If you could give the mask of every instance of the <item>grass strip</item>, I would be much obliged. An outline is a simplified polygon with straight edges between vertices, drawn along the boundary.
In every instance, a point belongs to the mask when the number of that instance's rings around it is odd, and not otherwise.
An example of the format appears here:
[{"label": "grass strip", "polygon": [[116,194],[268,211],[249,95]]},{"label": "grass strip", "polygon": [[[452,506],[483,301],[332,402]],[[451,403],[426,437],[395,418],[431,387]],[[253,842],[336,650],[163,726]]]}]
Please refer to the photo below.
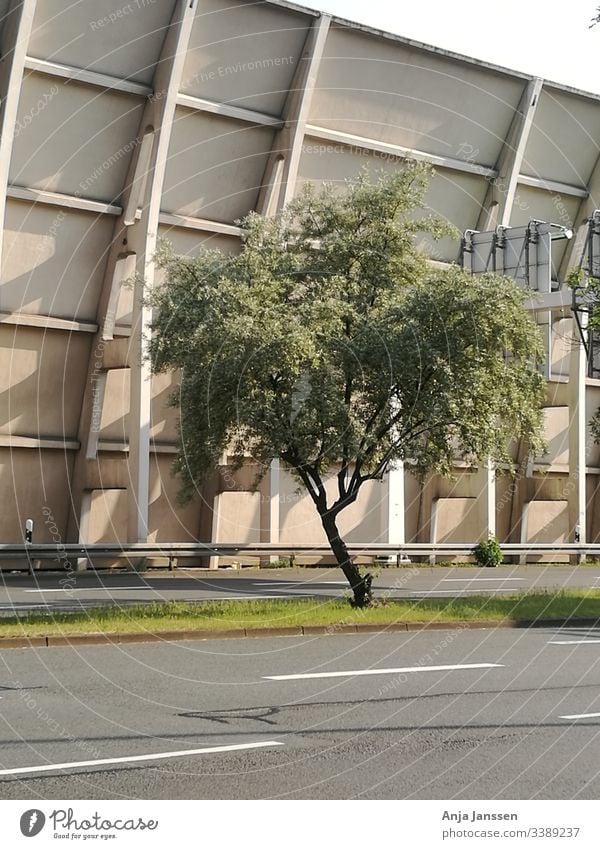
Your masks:
[{"label": "grass strip", "polygon": [[380,600],[377,606],[364,610],[353,609],[345,599],[263,600],[147,603],[124,607],[107,606],[79,612],[59,612],[29,613],[0,619],[0,637],[26,637],[91,633],[157,633],[164,631],[207,629],[216,631],[234,628],[257,629],[290,626],[335,625],[363,623],[384,625],[399,622],[444,622],[497,620],[530,621],[539,619],[600,618],[600,590],[575,589],[569,590],[516,593],[500,597],[486,594],[459,598],[438,598],[390,600]]}]

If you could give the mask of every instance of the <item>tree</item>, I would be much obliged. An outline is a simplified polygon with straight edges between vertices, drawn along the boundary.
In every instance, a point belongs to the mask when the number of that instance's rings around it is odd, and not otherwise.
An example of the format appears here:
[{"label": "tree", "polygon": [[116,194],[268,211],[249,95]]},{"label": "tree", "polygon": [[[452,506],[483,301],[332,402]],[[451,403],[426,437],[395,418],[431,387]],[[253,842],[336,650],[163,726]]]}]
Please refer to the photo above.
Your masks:
[{"label": "tree", "polygon": [[217,465],[226,448],[240,466],[249,454],[265,471],[274,457],[290,470],[315,504],[332,551],[352,589],[357,607],[371,602],[371,576],[360,574],[337,527],[340,514],[357,499],[365,481],[380,479],[400,459],[412,463],[416,475],[429,471],[450,473],[457,453],[474,465],[480,457],[510,464],[509,439],[524,436],[536,451],[541,445],[541,412],[544,382],[534,365],[542,356],[539,336],[523,305],[524,294],[509,280],[493,275],[469,276],[457,267],[435,269],[414,243],[419,230],[437,237],[451,232],[449,226],[429,215],[419,219],[415,211],[422,207],[428,172],[421,164],[406,162],[403,169],[372,184],[365,172],[341,193],[329,185],[318,191],[308,186],[277,218],[250,214],[242,223],[242,253],[232,257],[212,249],[193,259],[179,258],[164,246],[159,258],[167,282],[154,294],[155,319],[150,351],[154,370],[181,369],[181,387],[173,402],[180,406],[180,447],[175,466],[183,481],[183,496],[188,497]]}]

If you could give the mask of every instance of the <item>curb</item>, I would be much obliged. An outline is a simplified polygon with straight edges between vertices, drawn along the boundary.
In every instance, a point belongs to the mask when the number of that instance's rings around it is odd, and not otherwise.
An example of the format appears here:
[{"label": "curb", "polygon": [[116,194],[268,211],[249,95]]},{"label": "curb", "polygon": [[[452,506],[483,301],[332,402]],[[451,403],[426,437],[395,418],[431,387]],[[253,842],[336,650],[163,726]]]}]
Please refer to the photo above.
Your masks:
[{"label": "curb", "polygon": [[374,623],[362,623],[333,625],[295,626],[247,629],[243,628],[218,630],[202,629],[183,631],[169,631],[141,633],[124,633],[116,632],[26,637],[0,637],[0,649],[58,647],[89,645],[106,645],[199,640],[280,637],[331,636],[342,634],[384,634],[392,632],[414,632],[436,630],[513,629],[579,627],[587,628],[600,627],[600,619],[572,618],[560,620],[542,619],[529,621],[493,620],[442,622],[398,622],[381,625]]}]

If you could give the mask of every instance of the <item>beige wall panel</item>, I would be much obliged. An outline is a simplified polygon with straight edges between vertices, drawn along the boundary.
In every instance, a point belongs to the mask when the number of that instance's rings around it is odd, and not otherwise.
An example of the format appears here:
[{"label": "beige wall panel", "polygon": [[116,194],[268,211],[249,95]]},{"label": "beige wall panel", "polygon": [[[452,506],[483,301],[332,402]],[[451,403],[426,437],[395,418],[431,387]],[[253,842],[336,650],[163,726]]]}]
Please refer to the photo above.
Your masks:
[{"label": "beige wall panel", "polygon": [[115,322],[117,326],[130,327],[132,320],[133,300],[134,288],[128,283],[120,286],[115,313]]},{"label": "beige wall panel", "polygon": [[496,478],[496,537],[501,540],[508,540],[514,530],[511,519],[513,502],[516,499],[519,485],[519,478],[503,475]]},{"label": "beige wall panel", "polygon": [[8,312],[21,312],[92,321],[96,318],[97,305],[106,262],[106,254],[112,237],[113,221],[109,216],[99,216],[84,212],[8,200],[7,206],[0,286],[0,310]]},{"label": "beige wall panel", "polygon": [[[484,468],[477,471],[457,470],[452,478],[445,478],[438,475],[431,476],[426,479],[420,499],[419,516],[420,527],[417,534],[419,542],[445,541],[439,538],[433,539],[432,517],[434,513],[434,502],[447,501],[450,505],[456,501],[457,506],[462,501],[474,502],[474,512],[470,518],[477,530],[475,538],[479,538],[485,527],[485,512],[486,506],[484,489],[486,476]],[[451,507],[446,508],[443,504],[442,512],[449,510],[448,518],[442,518],[442,523],[439,527],[445,527],[445,523],[454,521]],[[460,525],[458,533],[462,533],[464,525]],[[453,537],[450,541],[465,542]],[[456,513],[456,518],[459,523],[463,521]]]},{"label": "beige wall panel", "polygon": [[569,316],[561,317],[554,317],[552,328],[552,347],[551,366],[552,376],[568,378],[569,374],[569,365],[570,357],[573,345],[572,334],[572,325],[573,321]]},{"label": "beige wall panel", "polygon": [[219,497],[219,530],[216,542],[247,543],[256,543],[260,541],[260,520],[261,496],[259,492],[224,492]]},{"label": "beige wall panel", "polygon": [[[130,369],[122,368],[108,370],[107,375],[100,430],[100,440],[106,441],[126,443],[128,439],[130,393]],[[177,409],[168,406],[168,399],[176,385],[171,373],[155,375],[152,380],[152,417],[151,438],[163,443],[172,443],[177,441],[177,423],[179,414]]]},{"label": "beige wall panel", "polygon": [[186,94],[219,102],[224,102],[274,115],[281,114],[303,47],[312,16],[303,15],[265,4],[247,3],[228,0],[202,0],[195,21],[182,78],[181,91]]},{"label": "beige wall panel", "polygon": [[28,436],[75,438],[77,433],[83,390],[86,378],[85,368],[81,365],[87,363],[91,341],[88,334],[71,334],[67,332],[0,325],[0,432]]},{"label": "beige wall panel", "polygon": [[587,480],[587,500],[588,542],[600,542],[600,475],[588,475]]},{"label": "beige wall panel", "polygon": [[195,498],[189,503],[183,506],[176,501],[182,482],[172,474],[172,457],[168,456],[153,455],[151,460],[150,475],[149,518],[149,542],[184,542],[197,540],[199,536],[201,503],[200,498]]},{"label": "beige wall panel", "polygon": [[526,508],[526,542],[564,542],[568,541],[569,526],[568,501],[549,501],[537,500],[529,502]]},{"label": "beige wall panel", "polygon": [[526,82],[425,52],[395,40],[381,39],[334,25],[329,35],[310,116],[310,123],[442,155],[470,158],[479,163],[494,166]]},{"label": "beige wall panel", "polygon": [[127,490],[108,489],[93,491],[91,497],[88,538],[90,543],[109,543],[121,541],[127,539]]},{"label": "beige wall panel", "polygon": [[432,510],[433,542],[464,543],[479,539],[485,528],[485,507],[483,499],[453,497],[449,498],[440,498],[432,503]]},{"label": "beige wall panel", "polygon": [[569,420],[569,407],[547,407],[543,409],[544,433],[547,444],[547,452],[535,461],[550,466],[566,466],[569,461],[569,440],[568,436]]},{"label": "beige wall panel", "polygon": [[597,104],[572,94],[546,88],[541,94],[522,167],[522,173],[584,187],[588,183],[598,156],[598,140],[600,136],[600,111]]},{"label": "beige wall panel", "polygon": [[178,391],[179,383],[179,375],[171,372],[154,375],[152,379],[152,415],[151,438],[160,443],[172,443],[177,441],[177,425],[179,417],[179,409],[168,405],[169,400],[173,393]]},{"label": "beige wall panel", "polygon": [[586,414],[588,424],[587,429],[587,438],[586,465],[593,467],[600,467],[600,445],[594,441],[590,426],[591,419],[600,410],[600,386],[586,386],[586,403],[587,407]]},{"label": "beige wall panel", "polygon": [[163,211],[232,223],[254,208],[273,141],[273,131],[268,128],[245,125],[235,121],[178,107],[171,142],[163,196]]},{"label": "beige wall panel", "polygon": [[132,0],[128,3],[121,0],[82,0],[67,4],[62,0],[40,0],[37,5],[29,51],[34,57],[144,83],[151,83],[154,69],[174,7],[174,0]]},{"label": "beige wall panel", "polygon": [[569,480],[566,469],[564,473],[549,473],[537,472],[531,477],[526,480],[526,501],[557,501],[566,500],[572,491],[574,486],[573,482]]},{"label": "beige wall panel", "polygon": [[229,254],[239,253],[240,248],[240,241],[237,237],[210,233],[197,230],[188,230],[178,227],[174,227],[167,225],[162,225],[159,229],[159,238],[170,242],[175,252],[181,256],[196,256],[203,250],[220,250]]},{"label": "beige wall panel", "polygon": [[107,370],[99,437],[101,441],[127,442],[128,436],[128,427],[130,395],[130,371],[126,368]]},{"label": "beige wall panel", "polygon": [[[139,126],[143,107],[143,99],[121,93],[103,91],[95,87],[30,72],[25,74],[19,105],[17,124],[18,140],[13,149],[10,172],[10,182],[19,185],[110,202],[118,198],[122,190]],[[45,108],[39,105],[50,98]],[[28,115],[34,118],[27,124]]]},{"label": "beige wall panel", "polygon": [[2,508],[0,512],[0,541],[22,543],[24,523],[28,517],[34,520],[34,543],[64,542],[68,515],[69,491],[69,480],[74,454],[57,450],[14,449],[0,448],[0,488]]},{"label": "beige wall panel", "polygon": [[[289,473],[283,471],[280,477],[280,540],[282,544],[291,544],[309,541],[326,545],[327,541],[319,516],[311,499],[301,488],[298,493],[298,485]],[[358,501],[346,509],[339,517],[339,529],[348,543],[381,542],[381,513],[384,493],[383,484],[376,482],[369,482],[363,485]],[[332,497],[337,489],[337,480],[333,478],[327,481],[326,488]]]},{"label": "beige wall panel", "polygon": [[405,537],[407,542],[416,542],[418,537],[420,505],[422,493],[422,486],[415,476],[407,472],[405,475]]}]

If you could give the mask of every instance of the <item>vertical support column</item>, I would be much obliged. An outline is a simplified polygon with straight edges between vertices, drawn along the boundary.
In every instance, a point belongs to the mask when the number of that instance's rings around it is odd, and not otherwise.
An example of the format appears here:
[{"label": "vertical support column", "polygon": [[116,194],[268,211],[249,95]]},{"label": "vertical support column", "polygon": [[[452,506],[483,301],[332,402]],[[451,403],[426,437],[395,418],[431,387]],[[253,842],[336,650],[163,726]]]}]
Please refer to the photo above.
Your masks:
[{"label": "vertical support column", "polygon": [[274,459],[271,463],[269,474],[269,542],[275,544],[279,543],[280,527],[280,464],[278,459]]},{"label": "vertical support column", "polygon": [[2,255],[5,213],[10,164],[25,63],[36,5],[36,0],[12,0],[4,18],[5,23],[0,46],[0,55],[2,59],[0,66],[0,224],[0,260]]},{"label": "vertical support column", "polygon": [[[263,186],[259,195],[257,210],[264,215],[274,215],[281,211],[294,196],[295,191],[306,128],[331,19],[329,15],[323,14],[315,21],[307,38],[304,52],[293,80],[283,112],[284,126],[276,135],[263,180]],[[269,498],[268,511],[268,542],[275,544],[280,540],[280,469],[279,460],[274,459],[268,473]],[[271,563],[276,558],[271,556]]]},{"label": "vertical support column", "polygon": [[486,506],[486,534],[488,538],[496,536],[496,470],[490,459],[486,462],[485,473],[486,477],[485,484]]},{"label": "vertical support column", "polygon": [[543,85],[542,78],[534,78],[527,83],[496,166],[499,175],[490,185],[477,226],[478,230],[490,230],[499,225],[508,226],[516,196],[519,178],[526,148]]},{"label": "vertical support column", "polygon": [[272,214],[281,210],[294,196],[305,133],[331,20],[329,15],[323,14],[315,21],[307,38],[307,42],[303,56],[293,80],[283,113],[284,127],[276,134],[263,181],[263,187],[259,196],[257,208],[263,214]]},{"label": "vertical support column", "polygon": [[[146,291],[153,288],[156,269],[154,257],[157,248],[160,207],[178,94],[197,1],[184,0],[177,5],[165,41],[156,71],[154,84],[155,96],[148,104],[147,126],[154,127],[154,145],[152,150],[140,150],[139,161],[144,171],[148,163],[148,177],[137,175],[133,185],[140,184],[147,191],[140,221],[133,224],[130,229],[138,237],[132,242],[138,258],[134,298],[130,359],[130,373],[129,460],[130,476],[128,522],[128,541],[146,541],[148,532],[151,401],[151,369],[148,357],[148,347],[151,325],[152,311],[145,298]],[[132,206],[130,197],[125,214]]]},{"label": "vertical support column", "polygon": [[[587,361],[584,345],[576,326],[573,321],[573,343],[570,358],[569,393],[569,509],[570,541],[575,541],[578,535],[580,542],[585,543],[587,539],[587,528],[586,503],[587,499],[586,482],[586,440],[587,428],[586,395]],[[582,327],[585,331],[587,316],[582,313]]]},{"label": "vertical support column", "polygon": [[[500,225],[509,226],[514,203],[517,197],[518,181],[527,145],[543,86],[543,79],[534,77],[526,85],[496,166],[499,176],[490,184],[476,229],[491,230]],[[496,535],[496,518],[495,514],[496,494],[496,483],[495,470],[488,460],[486,464],[486,482],[485,487],[487,536]]]},{"label": "vertical support column", "polygon": [[[587,432],[587,359],[584,346],[574,318],[572,318],[572,345],[569,363],[569,483],[568,489],[570,541],[574,541],[578,532],[580,543],[587,543],[587,452],[586,448]],[[600,156],[596,162],[588,186],[589,196],[582,201],[575,219],[576,235],[571,241],[561,264],[560,272],[563,278],[574,267],[579,265],[584,252],[588,228],[586,220],[600,204]],[[586,334],[587,316],[584,312],[581,316],[582,331]]]},{"label": "vertical support column", "polygon": [[399,462],[394,468],[389,471],[386,477],[387,487],[387,509],[385,517],[386,523],[386,543],[403,545],[405,541],[405,484],[404,477],[405,473],[404,462]]},{"label": "vertical support column", "polygon": [[[116,222],[98,309],[99,332],[92,348],[100,349],[104,342],[113,338],[117,305],[122,284],[133,273],[135,279],[130,342],[126,360],[130,370],[128,497],[128,542],[146,542],[148,533],[151,405],[151,375],[147,353],[152,313],[144,298],[145,292],[154,286],[155,270],[154,257],[157,245],[161,198],[178,93],[195,13],[197,0],[177,0],[156,67],[153,84],[154,94],[147,100],[137,134],[135,151],[122,193],[123,212]],[[76,525],[79,540],[85,543],[85,522],[80,522],[84,514],[90,476],[86,461],[96,456],[97,438],[90,434],[94,424],[94,394],[92,390],[94,367],[90,361],[86,393],[80,418],[79,437],[82,445],[88,446],[88,458],[82,450],[77,459],[73,476],[73,505],[72,524]]]}]

